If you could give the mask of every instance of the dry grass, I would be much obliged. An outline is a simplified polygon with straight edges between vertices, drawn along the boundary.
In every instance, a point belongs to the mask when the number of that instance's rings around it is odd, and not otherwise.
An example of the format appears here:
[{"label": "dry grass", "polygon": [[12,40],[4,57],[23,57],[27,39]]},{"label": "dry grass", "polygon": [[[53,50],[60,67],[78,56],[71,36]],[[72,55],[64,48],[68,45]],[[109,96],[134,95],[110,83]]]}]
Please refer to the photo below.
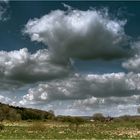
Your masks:
[{"label": "dry grass", "polygon": [[76,131],[75,124],[73,124],[69,125],[69,123],[63,122],[57,122],[53,121],[49,122],[37,121],[30,122],[24,121],[16,122],[12,123],[8,122],[4,122],[5,128],[4,126],[4,130],[1,131],[0,135],[0,139],[95,139],[137,139],[139,140],[140,136],[139,121],[135,121],[135,123],[132,121],[126,121],[120,120],[120,121],[102,122],[96,121],[98,122],[92,122],[80,124]]},{"label": "dry grass", "polygon": [[31,123],[28,128],[28,131],[46,131],[47,126],[42,122],[40,122],[36,121],[36,122]]}]

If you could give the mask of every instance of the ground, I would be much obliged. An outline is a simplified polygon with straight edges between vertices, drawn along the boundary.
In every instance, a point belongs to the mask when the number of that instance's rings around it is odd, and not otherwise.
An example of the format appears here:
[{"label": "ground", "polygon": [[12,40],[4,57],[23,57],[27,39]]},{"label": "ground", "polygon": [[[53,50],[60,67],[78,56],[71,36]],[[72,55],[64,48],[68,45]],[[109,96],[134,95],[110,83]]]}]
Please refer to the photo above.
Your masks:
[{"label": "ground", "polygon": [[82,123],[77,125],[73,123],[60,122],[52,121],[33,121],[29,120],[31,121],[25,121],[13,122],[7,121],[1,122],[4,126],[3,130],[0,130],[0,139],[92,139],[140,139],[140,121],[123,121],[118,120],[107,122],[102,122],[98,121]]}]

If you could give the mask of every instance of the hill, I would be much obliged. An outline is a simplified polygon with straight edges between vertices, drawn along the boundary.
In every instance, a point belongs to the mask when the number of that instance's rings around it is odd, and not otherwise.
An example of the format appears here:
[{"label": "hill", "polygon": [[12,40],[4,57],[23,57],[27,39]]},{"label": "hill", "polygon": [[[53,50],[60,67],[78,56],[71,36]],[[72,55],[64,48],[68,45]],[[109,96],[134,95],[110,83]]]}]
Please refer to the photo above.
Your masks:
[{"label": "hill", "polygon": [[30,120],[28,119],[35,120],[39,120],[50,119],[54,118],[54,116],[53,112],[49,112],[36,109],[29,108],[17,107],[11,106],[6,104],[0,103],[0,121],[7,120]]}]

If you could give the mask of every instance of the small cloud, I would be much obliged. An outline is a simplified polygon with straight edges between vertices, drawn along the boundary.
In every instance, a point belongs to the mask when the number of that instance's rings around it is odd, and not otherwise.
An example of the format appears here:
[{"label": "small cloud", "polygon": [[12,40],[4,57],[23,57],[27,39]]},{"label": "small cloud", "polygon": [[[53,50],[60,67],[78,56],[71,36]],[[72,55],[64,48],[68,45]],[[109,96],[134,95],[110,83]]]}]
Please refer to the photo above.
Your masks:
[{"label": "small cloud", "polygon": [[1,0],[0,3],[0,21],[6,21],[10,18],[9,17],[7,14],[7,10],[9,7],[8,1],[9,2],[8,0]]},{"label": "small cloud", "polygon": [[122,64],[123,67],[129,71],[132,71],[138,73],[140,72],[140,41],[136,41],[138,42],[134,42],[132,45],[133,53],[134,53],[132,57],[128,59],[124,62]]},{"label": "small cloud", "polygon": [[62,3],[63,6],[68,9],[68,11],[73,9],[71,6],[64,3]]}]

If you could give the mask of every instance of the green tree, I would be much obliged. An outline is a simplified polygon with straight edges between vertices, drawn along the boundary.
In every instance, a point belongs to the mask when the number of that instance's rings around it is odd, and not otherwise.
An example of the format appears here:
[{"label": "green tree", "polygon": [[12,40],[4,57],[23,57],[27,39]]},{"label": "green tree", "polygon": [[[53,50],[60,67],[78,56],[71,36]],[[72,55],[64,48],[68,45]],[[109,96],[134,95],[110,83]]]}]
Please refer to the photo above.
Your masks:
[{"label": "green tree", "polygon": [[93,120],[97,121],[101,121],[101,122],[105,121],[105,118],[102,113],[95,113],[93,116]]}]

